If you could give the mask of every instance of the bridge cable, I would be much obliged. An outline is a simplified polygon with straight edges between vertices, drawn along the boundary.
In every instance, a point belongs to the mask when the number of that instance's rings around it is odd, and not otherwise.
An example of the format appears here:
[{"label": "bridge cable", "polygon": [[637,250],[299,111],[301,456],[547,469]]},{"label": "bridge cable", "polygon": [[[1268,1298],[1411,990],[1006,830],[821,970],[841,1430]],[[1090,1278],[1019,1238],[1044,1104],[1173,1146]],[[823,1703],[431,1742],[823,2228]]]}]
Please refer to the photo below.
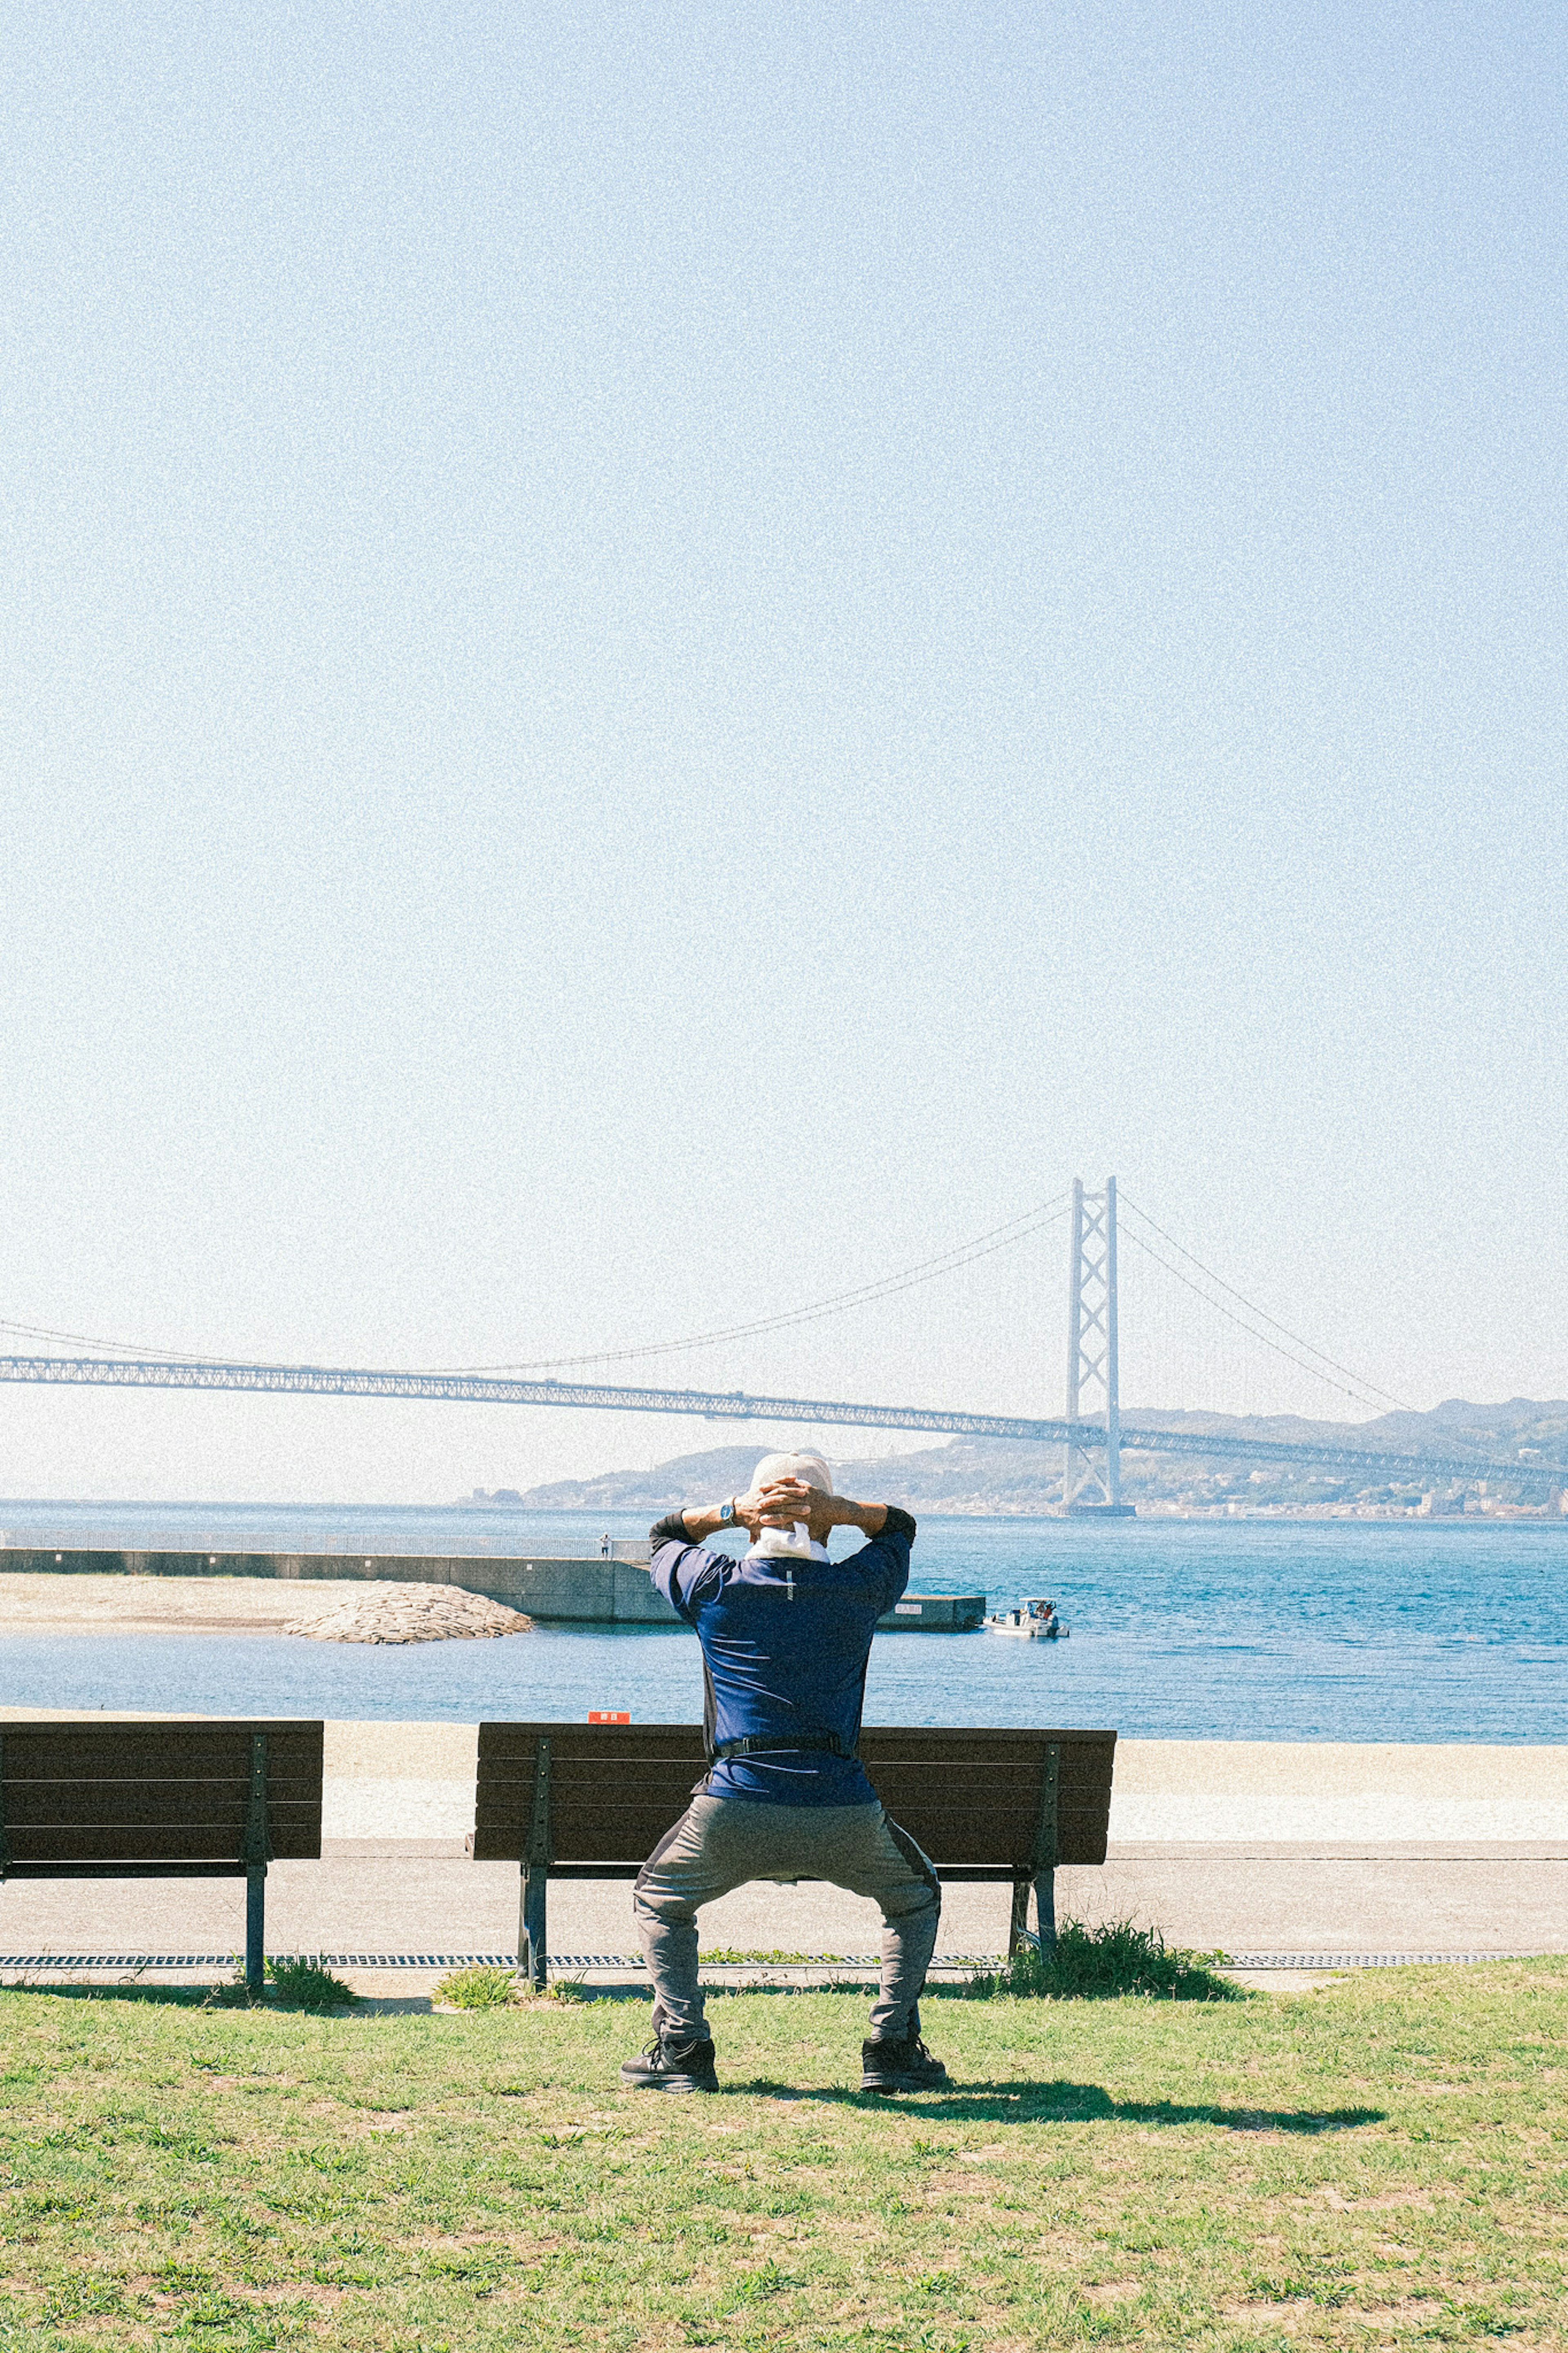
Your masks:
[{"label": "bridge cable", "polygon": [[[1287,1327],[1196,1258],[1123,1192],[1120,1198],[1121,1206],[1131,1208],[1135,1216],[1209,1280],[1291,1343],[1370,1392],[1373,1397],[1407,1411],[1418,1410],[1406,1401],[1397,1398],[1354,1370],[1328,1356],[1326,1353]],[[1210,1303],[1223,1313],[1218,1301]]]},{"label": "bridge cable", "polygon": [[1060,1197],[939,1256],[848,1292],[753,1323],[668,1341],[565,1357],[447,1368],[460,1373],[500,1373],[550,1369],[664,1355],[788,1328],[888,1299],[1031,1238],[1066,1216],[1070,1201]]},{"label": "bridge cable", "polygon": [[[788,1328],[882,1301],[1031,1238],[1067,1214],[1068,1197],[1061,1195],[934,1257],[844,1293],[749,1324],[672,1340],[562,1357],[474,1366],[424,1368],[439,1376],[507,1373],[549,1369],[664,1355]],[[100,1347],[137,1357],[193,1366],[226,1366],[238,1361],[231,1356],[205,1355],[101,1339],[0,1318],[0,1331]],[[281,1371],[296,1368],[279,1361],[263,1368]]]},{"label": "bridge cable", "polygon": [[198,1365],[222,1365],[239,1361],[234,1358],[176,1351],[75,1334],[0,1318],[0,1332],[11,1333],[32,1338],[60,1340],[96,1347],[144,1359],[155,1358],[171,1363]]},{"label": "bridge cable", "polygon": [[[1209,1306],[1244,1332],[1332,1389],[1361,1405],[1370,1405],[1373,1400],[1321,1370],[1320,1366],[1297,1355],[1249,1324],[1206,1293],[1147,1243],[1133,1229],[1126,1228],[1125,1237]],[[1135,1439],[1128,1424],[1123,1424],[1123,1444],[1135,1444]]]}]

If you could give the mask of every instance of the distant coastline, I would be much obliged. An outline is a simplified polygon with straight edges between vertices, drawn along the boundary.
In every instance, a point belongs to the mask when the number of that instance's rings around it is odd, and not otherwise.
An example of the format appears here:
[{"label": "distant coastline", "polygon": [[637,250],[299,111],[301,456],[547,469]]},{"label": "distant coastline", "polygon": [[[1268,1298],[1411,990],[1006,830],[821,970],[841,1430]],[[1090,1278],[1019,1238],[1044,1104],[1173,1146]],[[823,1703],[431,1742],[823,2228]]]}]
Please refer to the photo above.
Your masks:
[{"label": "distant coastline", "polygon": [[[1544,1514],[1536,1509],[1504,1507],[1490,1511],[1431,1514],[1411,1510],[1368,1508],[1282,1510],[1161,1507],[1140,1503],[1135,1516],[1143,1524],[1191,1523],[1215,1525],[1348,1525],[1478,1529],[1533,1527],[1568,1531],[1568,1513]],[[921,1518],[939,1521],[991,1520],[1024,1524],[1063,1524],[1059,1508],[1049,1506],[1042,1509],[921,1501]],[[582,1518],[584,1507],[500,1503],[488,1498],[490,1509],[525,1511],[530,1517]],[[653,1506],[604,1506],[606,1517]],[[460,1499],[451,1504],[429,1508],[454,1511],[474,1508],[470,1501]],[[1072,1523],[1080,1527],[1094,1525],[1093,1521],[1080,1518]],[[896,1497],[896,1481],[883,1482]]]},{"label": "distant coastline", "polygon": [[[1458,1479],[1384,1479],[1344,1468],[1283,1463],[1265,1468],[1209,1452],[1142,1453],[1123,1435],[1121,1494],[1146,1518],[1325,1520],[1473,1519],[1556,1516],[1563,1497],[1546,1465],[1568,1461],[1568,1402],[1515,1399],[1492,1407],[1452,1399],[1425,1414],[1401,1410],[1363,1424],[1314,1422],[1300,1418],[1139,1410],[1139,1424],[1179,1436],[1377,1448],[1406,1453],[1426,1451],[1487,1465],[1518,1459],[1518,1474],[1468,1495]],[[874,1498],[885,1488],[913,1511],[951,1517],[1046,1518],[1060,1500],[1060,1450],[1021,1442],[956,1438],[942,1444],[891,1455],[853,1458],[827,1451],[841,1490]],[[469,1504],[536,1512],[646,1510],[653,1516],[696,1497],[720,1496],[744,1487],[764,1446],[753,1439],[675,1458],[647,1469],[608,1472],[591,1478],[472,1492]]]},{"label": "distant coastline", "polygon": [[[1144,1525],[1182,1521],[1205,1525],[1568,1526],[1553,1462],[1568,1461],[1568,1403],[1516,1399],[1494,1407],[1453,1400],[1425,1414],[1400,1412],[1363,1425],[1315,1423],[1299,1418],[1139,1412],[1141,1425],[1214,1438],[1370,1446],[1492,1465],[1517,1458],[1518,1472],[1478,1485],[1459,1479],[1371,1480],[1352,1467],[1287,1464],[1264,1468],[1220,1454],[1122,1452],[1122,1493]],[[518,1541],[520,1520],[627,1522],[641,1535],[655,1517],[694,1499],[714,1499],[744,1488],[767,1441],[754,1438],[632,1470],[611,1471],[584,1479],[482,1489],[441,1504],[323,1504],[20,1497],[0,1502],[0,1547],[180,1548],[379,1551],[447,1549],[447,1533],[465,1521],[463,1549],[497,1552]],[[855,1459],[829,1453],[841,1491],[895,1500],[929,1520],[1045,1525],[1058,1517],[1060,1450],[1026,1442],[957,1440],[906,1452]]]}]

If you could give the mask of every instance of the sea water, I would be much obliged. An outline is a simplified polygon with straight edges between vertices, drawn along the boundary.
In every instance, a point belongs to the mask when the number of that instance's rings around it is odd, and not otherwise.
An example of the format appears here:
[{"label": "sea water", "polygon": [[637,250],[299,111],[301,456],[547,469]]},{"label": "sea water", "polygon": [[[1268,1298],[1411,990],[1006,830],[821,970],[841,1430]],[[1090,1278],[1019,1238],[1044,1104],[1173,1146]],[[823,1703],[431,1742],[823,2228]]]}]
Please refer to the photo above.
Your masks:
[{"label": "sea water", "polygon": [[[927,1517],[920,1525],[912,1590],[984,1591],[993,1609],[1049,1594],[1072,1634],[1055,1645],[989,1635],[880,1634],[873,1646],[867,1696],[868,1723],[1109,1725],[1129,1737],[1559,1744],[1568,1732],[1568,1522],[1084,1522]],[[591,1708],[627,1709],[635,1721],[696,1721],[702,1703],[698,1648],[686,1630],[542,1627],[526,1637],[400,1647],[341,1646],[278,1636],[0,1636],[0,1704],[387,1719],[583,1718]],[[13,1545],[44,1536],[79,1544],[537,1557],[596,1554],[603,1535],[646,1535],[647,1514],[531,1514],[497,1506],[443,1509],[14,1504],[0,1506]]]}]

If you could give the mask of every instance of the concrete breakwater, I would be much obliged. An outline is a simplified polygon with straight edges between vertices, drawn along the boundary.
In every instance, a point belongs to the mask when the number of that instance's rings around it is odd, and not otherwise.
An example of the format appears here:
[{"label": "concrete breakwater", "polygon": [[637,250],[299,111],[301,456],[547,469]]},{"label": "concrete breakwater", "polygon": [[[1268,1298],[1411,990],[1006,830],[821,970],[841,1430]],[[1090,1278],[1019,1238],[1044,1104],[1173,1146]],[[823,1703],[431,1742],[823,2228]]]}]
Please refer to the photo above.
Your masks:
[{"label": "concrete breakwater", "polygon": [[[673,1627],[680,1622],[675,1610],[650,1585],[645,1560],[626,1556],[632,1548],[622,1541],[619,1556],[563,1558],[466,1557],[372,1555],[23,1549],[0,1549],[0,1575],[216,1580],[399,1584],[453,1588],[477,1594],[542,1623]],[[880,1623],[885,1630],[905,1632],[973,1631],[984,1617],[985,1595],[975,1593],[907,1596]]]},{"label": "concrete breakwater", "polygon": [[651,1587],[646,1567],[634,1561],[606,1557],[559,1558],[461,1557],[370,1555],[26,1549],[7,1547],[0,1556],[0,1571],[32,1575],[347,1583],[378,1582],[453,1587],[478,1593],[537,1620],[622,1625],[677,1625],[677,1613]]}]

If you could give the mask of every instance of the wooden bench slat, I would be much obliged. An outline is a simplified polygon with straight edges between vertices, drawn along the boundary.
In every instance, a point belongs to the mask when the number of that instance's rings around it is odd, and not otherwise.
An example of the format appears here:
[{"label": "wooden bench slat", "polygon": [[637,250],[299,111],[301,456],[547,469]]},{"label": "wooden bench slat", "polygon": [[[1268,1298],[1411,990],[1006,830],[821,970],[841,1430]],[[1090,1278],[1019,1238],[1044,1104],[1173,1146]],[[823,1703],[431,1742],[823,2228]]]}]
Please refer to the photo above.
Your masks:
[{"label": "wooden bench slat", "polygon": [[491,1721],[479,1726],[479,1754],[481,1761],[515,1752],[531,1754],[537,1738],[542,1734],[562,1740],[563,1753],[617,1755],[626,1750],[658,1755],[686,1754],[695,1742],[696,1753],[701,1754],[701,1727],[697,1724],[588,1726],[577,1722]]},{"label": "wooden bench slat", "polygon": [[[80,1757],[72,1772],[55,1772],[35,1761],[26,1773],[5,1746],[5,1787],[22,1789],[26,1786],[100,1788],[108,1781],[134,1781],[144,1788],[249,1788],[251,1760],[247,1757],[242,1773],[230,1757],[194,1760],[184,1772],[138,1772],[128,1757]],[[315,1788],[323,1769],[290,1757],[277,1760],[268,1756],[268,1788]]]},{"label": "wooden bench slat", "polygon": [[[956,1755],[940,1757],[907,1757],[862,1750],[861,1760],[872,1778],[898,1777],[913,1784],[958,1775],[977,1788],[1038,1782],[1045,1765],[1044,1743],[1035,1754],[1015,1758],[977,1758]],[[1114,1775],[1110,1752],[1081,1752],[1064,1746],[1058,1752],[1058,1784],[1099,1790],[1110,1788]]]},{"label": "wooden bench slat", "polygon": [[[230,1829],[209,1829],[204,1825],[175,1824],[151,1827],[21,1826],[8,1832],[14,1857],[18,1863],[43,1861],[141,1861],[157,1857],[171,1859],[237,1859],[240,1841]],[[272,1830],[272,1852],[278,1860],[319,1860],[321,1843],[319,1825],[284,1823]]]},{"label": "wooden bench slat", "polygon": [[916,1762],[950,1754],[1006,1761],[1022,1761],[1038,1754],[1043,1745],[1056,1743],[1065,1757],[1070,1751],[1113,1750],[1117,1736],[1114,1732],[1037,1727],[970,1731],[962,1727],[896,1727],[863,1726],[860,1744],[862,1756],[908,1757]]},{"label": "wooden bench slat", "polygon": [[[245,1830],[245,1793],[206,1796],[199,1805],[166,1805],[133,1784],[103,1793],[87,1781],[68,1781],[53,1788],[39,1781],[26,1788],[5,1789],[5,1825],[12,1832],[47,1829],[90,1829],[105,1831],[132,1824],[145,1830],[162,1821],[186,1821],[215,1831],[223,1829],[239,1839]],[[306,1795],[301,1798],[268,1798],[268,1824],[275,1839],[284,1820],[295,1827],[322,1821],[322,1799]]]},{"label": "wooden bench slat", "polygon": [[[931,1832],[930,1825],[902,1824],[942,1873],[960,1873],[964,1870],[1002,1877],[1026,1871],[1033,1858],[1032,1841],[1021,1841],[1012,1850],[977,1850],[973,1839],[960,1835],[950,1847]],[[569,1871],[591,1877],[598,1865],[625,1864],[629,1857],[638,1869],[672,1823],[667,1821],[657,1827],[624,1823],[620,1839],[608,1838],[588,1852],[576,1848],[557,1854],[552,1871]],[[521,1843],[515,1835],[479,1828],[471,1833],[468,1851],[475,1862],[521,1863]],[[1104,1862],[1107,1854],[1103,1834],[1069,1836],[1065,1830],[1059,1836],[1057,1861],[1062,1865],[1089,1866]]]},{"label": "wooden bench slat", "polygon": [[[651,1791],[620,1792],[603,1788],[598,1793],[585,1791],[559,1800],[552,1790],[551,1815],[556,1844],[564,1852],[564,1842],[579,1824],[635,1815],[641,1819],[662,1813],[672,1820],[685,1810],[686,1799],[678,1792]],[[985,1822],[1037,1821],[1039,1807],[1038,1792],[1002,1792],[982,1810],[965,1801],[948,1802],[941,1792],[928,1791],[904,1811],[926,1818],[949,1818],[974,1822],[978,1835]],[[487,1826],[530,1821],[532,1807],[526,1797],[520,1804],[488,1788],[480,1789],[476,1805],[476,1820]],[[1076,1799],[1058,1797],[1058,1811],[1059,1819],[1094,1820],[1109,1810],[1103,1801]]]},{"label": "wooden bench slat", "polygon": [[158,1858],[149,1861],[132,1861],[120,1856],[107,1861],[94,1859],[13,1862],[7,1873],[8,1880],[95,1880],[109,1881],[153,1879],[243,1879],[248,1877],[247,1865],[232,1857],[187,1860]]},{"label": "wooden bench slat", "polygon": [[[486,1723],[479,1727],[479,1755],[481,1763],[496,1762],[508,1754],[531,1755],[540,1736],[551,1736],[553,1752],[561,1757],[600,1758],[646,1753],[650,1756],[701,1755],[701,1733],[697,1725],[605,1726],[545,1721]],[[862,1755],[885,1752],[921,1758],[953,1753],[1023,1758],[1037,1754],[1041,1744],[1054,1741],[1064,1748],[1115,1747],[1116,1733],[1102,1729],[922,1727],[866,1725],[861,1736]]]},{"label": "wooden bench slat", "polygon": [[[867,1759],[867,1772],[885,1804],[892,1805],[897,1791],[901,1801],[922,1802],[947,1792],[957,1801],[982,1808],[1005,1796],[1037,1798],[1043,1781],[1042,1760],[1033,1760],[1026,1767],[889,1764],[876,1759]],[[1113,1783],[1110,1773],[1074,1774],[1064,1757],[1057,1784],[1061,1802],[1105,1804]]]},{"label": "wooden bench slat", "polygon": [[248,1777],[251,1736],[258,1731],[267,1734],[269,1773],[310,1778],[322,1770],[323,1743],[320,1726],[225,1724],[219,1736],[207,1737],[202,1728],[182,1724],[152,1729],[139,1725],[44,1726],[29,1724],[0,1723],[6,1778],[203,1778],[227,1775]]},{"label": "wooden bench slat", "polygon": [[321,1743],[324,1740],[323,1720],[273,1717],[180,1716],[113,1717],[100,1714],[73,1716],[8,1717],[3,1724],[6,1736],[26,1732],[52,1739],[99,1739],[119,1743],[174,1739],[209,1741],[249,1736],[258,1731]]},{"label": "wooden bench slat", "polygon": [[183,1717],[125,1719],[100,1715],[71,1718],[7,1718],[0,1727],[7,1738],[26,1736],[57,1745],[100,1743],[120,1751],[184,1745],[203,1748],[246,1743],[258,1731],[281,1741],[320,1749],[324,1744],[324,1728],[321,1719]]},{"label": "wooden bench slat", "polygon": [[[971,1810],[908,1810],[895,1820],[934,1858],[1022,1863],[1033,1853],[1038,1809],[1006,1809],[978,1821]],[[557,1860],[577,1862],[648,1853],[680,1815],[681,1808],[646,1808],[622,1804],[552,1814],[552,1852]],[[522,1860],[528,1841],[529,1819],[482,1809],[474,1828],[490,1859]],[[1076,1856],[1104,1844],[1103,1813],[1063,1810],[1058,1817],[1058,1844],[1064,1860],[1069,1848]]]},{"label": "wooden bench slat", "polygon": [[[945,1795],[980,1810],[1000,1802],[1037,1802],[1043,1779],[1038,1759],[1026,1768],[890,1767],[868,1761],[868,1774],[883,1802],[927,1802]],[[556,1769],[552,1760],[551,1779],[552,1805],[567,1806],[608,1789],[623,1791],[630,1801],[647,1802],[689,1792],[701,1775],[689,1767],[593,1772],[567,1767]],[[530,1774],[480,1774],[479,1788],[486,1798],[524,1808],[531,1802],[534,1777]],[[1110,1776],[1084,1778],[1070,1775],[1064,1767],[1058,1781],[1059,1800],[1090,1806],[1107,1803],[1112,1785]]]},{"label": "wooden bench slat", "polygon": [[[6,1788],[58,1787],[82,1788],[135,1786],[165,1792],[171,1804],[198,1800],[202,1792],[208,1790],[248,1790],[250,1777],[248,1763],[245,1773],[230,1772],[180,1775],[138,1774],[133,1771],[100,1769],[69,1773],[13,1771],[6,1757],[3,1781]],[[286,1792],[306,1792],[321,1786],[321,1772],[268,1770],[268,1788]]]},{"label": "wooden bench slat", "polygon": [[[550,1875],[552,1881],[637,1881],[645,1866],[640,1861],[605,1858],[581,1864],[563,1862],[552,1865]],[[939,1876],[944,1884],[982,1883],[1016,1886],[1019,1874],[1012,1865],[944,1863],[939,1866]],[[470,1859],[484,1862],[511,1862],[510,1857],[474,1856],[469,1847]],[[832,1883],[804,1882],[800,1883]]]},{"label": "wooden bench slat", "polygon": [[[630,1787],[689,1785],[707,1769],[702,1754],[679,1758],[621,1758],[596,1760],[556,1757],[552,1744],[552,1786],[576,1787],[613,1785]],[[512,1789],[531,1788],[536,1763],[531,1751],[526,1758],[507,1759],[499,1765],[481,1762],[479,1778],[485,1787]]]},{"label": "wooden bench slat", "polygon": [[[618,1771],[692,1772],[704,1768],[707,1761],[700,1739],[679,1751],[628,1750],[597,1755],[546,1734],[551,1739],[553,1774],[602,1774],[612,1766]],[[953,1749],[910,1755],[861,1743],[859,1754],[867,1766],[906,1766],[914,1770],[940,1771],[959,1768],[984,1775],[1039,1767],[1046,1745],[1039,1741],[1012,1756],[979,1756],[954,1746]],[[1059,1743],[1060,1770],[1102,1784],[1110,1781],[1113,1764],[1110,1748]],[[487,1778],[515,1778],[531,1774],[538,1737],[504,1754],[481,1755],[479,1766]]]},{"label": "wooden bench slat", "polygon": [[[1005,1800],[1037,1802],[1042,1778],[1040,1759],[1026,1767],[1001,1770],[989,1765],[890,1765],[867,1759],[868,1775],[885,1806],[924,1802],[945,1794],[980,1810]],[[699,1767],[617,1767],[614,1780],[632,1801],[649,1802],[683,1792],[689,1795],[702,1768]],[[568,1806],[605,1789],[611,1777],[578,1765],[557,1766],[552,1757],[552,1806]],[[1112,1785],[1110,1774],[1075,1775],[1064,1759],[1058,1784],[1061,1803],[1105,1804]],[[533,1774],[482,1772],[479,1784],[487,1798],[525,1809],[531,1801]]]}]

